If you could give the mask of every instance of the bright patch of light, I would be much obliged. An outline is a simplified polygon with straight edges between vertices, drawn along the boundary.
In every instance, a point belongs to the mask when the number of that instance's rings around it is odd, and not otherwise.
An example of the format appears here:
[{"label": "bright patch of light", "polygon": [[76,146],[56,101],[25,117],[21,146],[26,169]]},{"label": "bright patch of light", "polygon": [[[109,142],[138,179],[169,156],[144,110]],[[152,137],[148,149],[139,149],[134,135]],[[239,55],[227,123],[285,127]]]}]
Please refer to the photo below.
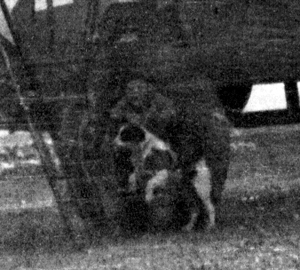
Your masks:
[{"label": "bright patch of light", "polygon": [[[35,0],[35,10],[38,11],[46,10],[47,8],[47,0]],[[61,6],[69,4],[73,4],[74,2],[74,0],[53,0],[53,5],[54,7],[59,6]]]},{"label": "bright patch of light", "polygon": [[284,84],[282,83],[273,83],[275,84],[259,85],[254,85],[252,88],[251,94],[248,102],[243,111],[244,112],[264,111],[271,110],[275,110],[286,109],[287,107],[286,97],[284,89]]},{"label": "bright patch of light", "polygon": [[5,0],[5,2],[7,6],[7,8],[11,11],[15,5],[16,5],[19,0]]},{"label": "bright patch of light", "polygon": [[[0,7],[0,34],[10,41],[12,43],[14,43],[13,38],[11,34],[10,30],[8,26],[2,10]],[[17,1],[6,1],[7,6],[10,11],[13,8]]]},{"label": "bright patch of light", "polygon": [[69,4],[73,4],[74,2],[74,0],[53,0],[53,4],[54,8],[56,6],[61,6]]},{"label": "bright patch of light", "polygon": [[0,137],[5,137],[9,135],[9,133],[10,135],[9,130],[0,130]]},{"label": "bright patch of light", "polygon": [[[300,99],[300,82],[297,82],[298,96]],[[299,101],[300,103],[300,100]]]},{"label": "bright patch of light", "polygon": [[35,11],[39,11],[47,9],[47,0],[39,0],[35,1]]}]

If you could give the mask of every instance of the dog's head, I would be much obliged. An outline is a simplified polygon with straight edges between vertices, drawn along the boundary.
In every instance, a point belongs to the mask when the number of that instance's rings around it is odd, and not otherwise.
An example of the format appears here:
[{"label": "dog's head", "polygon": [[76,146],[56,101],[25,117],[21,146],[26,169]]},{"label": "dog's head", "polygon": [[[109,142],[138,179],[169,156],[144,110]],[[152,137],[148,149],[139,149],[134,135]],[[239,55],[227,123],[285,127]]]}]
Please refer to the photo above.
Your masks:
[{"label": "dog's head", "polygon": [[170,145],[166,142],[159,138],[154,134],[149,131],[145,128],[134,124],[126,124],[120,127],[118,134],[114,140],[114,145],[117,147],[126,148],[131,150],[133,155],[139,154],[134,159],[140,159],[141,163],[143,164],[144,170],[151,171],[155,172],[164,169],[171,169],[175,167],[177,160],[177,156],[175,152],[171,150]]},{"label": "dog's head", "polygon": [[117,136],[114,141],[115,146],[120,147],[134,148],[139,147],[146,141],[146,131],[142,128],[136,125],[132,124],[125,124],[120,128]]}]

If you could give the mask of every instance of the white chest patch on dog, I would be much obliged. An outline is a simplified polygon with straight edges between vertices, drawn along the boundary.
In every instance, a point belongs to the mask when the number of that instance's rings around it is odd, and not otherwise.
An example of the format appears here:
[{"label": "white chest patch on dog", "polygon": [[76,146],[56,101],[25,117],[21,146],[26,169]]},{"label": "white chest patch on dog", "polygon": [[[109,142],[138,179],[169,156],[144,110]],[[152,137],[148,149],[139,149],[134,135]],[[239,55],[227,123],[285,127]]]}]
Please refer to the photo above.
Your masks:
[{"label": "white chest patch on dog", "polygon": [[[207,228],[211,228],[215,226],[215,208],[211,200],[212,181],[212,177],[210,169],[207,165],[206,161],[202,158],[196,165],[196,175],[192,181],[193,184],[198,196],[202,201],[205,207],[209,217],[209,222],[208,220]],[[192,217],[188,225],[186,226],[185,230],[189,231],[193,229],[195,225],[196,216],[200,215],[197,209],[193,214],[192,212]]]},{"label": "white chest patch on dog", "polygon": [[146,196],[145,198],[147,203],[148,203],[152,202],[155,197],[155,193],[154,195],[155,190],[157,187],[161,188],[165,187],[167,179],[168,179],[169,175],[169,174],[168,170],[164,169],[156,173],[154,177],[153,177],[147,182],[146,189]]},{"label": "white chest patch on dog", "polygon": [[206,161],[202,159],[196,165],[196,176],[193,180],[193,184],[197,192],[197,193],[202,199],[210,197],[211,188],[211,175],[210,170],[207,166]]},{"label": "white chest patch on dog", "polygon": [[144,159],[150,154],[151,154],[152,149],[155,149],[163,151],[170,151],[170,145],[165,142],[157,137],[153,134],[144,129],[145,133],[145,140],[141,145],[143,153],[143,157]]}]

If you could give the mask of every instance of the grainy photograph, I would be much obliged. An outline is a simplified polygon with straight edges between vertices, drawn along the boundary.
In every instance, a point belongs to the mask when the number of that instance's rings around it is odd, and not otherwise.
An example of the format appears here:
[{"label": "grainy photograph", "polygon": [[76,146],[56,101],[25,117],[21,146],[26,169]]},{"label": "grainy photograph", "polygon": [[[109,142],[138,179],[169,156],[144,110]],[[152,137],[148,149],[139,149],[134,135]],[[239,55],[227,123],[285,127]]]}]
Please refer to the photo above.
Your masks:
[{"label": "grainy photograph", "polygon": [[0,270],[85,270],[117,269],[158,270],[300,269],[300,100],[299,96],[300,60],[299,40],[300,4],[297,0],[0,0]]}]

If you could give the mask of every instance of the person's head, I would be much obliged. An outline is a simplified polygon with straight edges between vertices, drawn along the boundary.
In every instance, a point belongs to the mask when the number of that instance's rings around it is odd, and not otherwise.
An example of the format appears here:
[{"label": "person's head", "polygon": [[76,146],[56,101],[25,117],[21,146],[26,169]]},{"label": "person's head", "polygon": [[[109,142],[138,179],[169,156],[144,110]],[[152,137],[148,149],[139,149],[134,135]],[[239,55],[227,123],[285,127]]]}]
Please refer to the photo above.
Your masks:
[{"label": "person's head", "polygon": [[141,79],[131,81],[127,84],[126,93],[130,103],[135,106],[147,107],[150,105],[153,92],[153,86]]}]

